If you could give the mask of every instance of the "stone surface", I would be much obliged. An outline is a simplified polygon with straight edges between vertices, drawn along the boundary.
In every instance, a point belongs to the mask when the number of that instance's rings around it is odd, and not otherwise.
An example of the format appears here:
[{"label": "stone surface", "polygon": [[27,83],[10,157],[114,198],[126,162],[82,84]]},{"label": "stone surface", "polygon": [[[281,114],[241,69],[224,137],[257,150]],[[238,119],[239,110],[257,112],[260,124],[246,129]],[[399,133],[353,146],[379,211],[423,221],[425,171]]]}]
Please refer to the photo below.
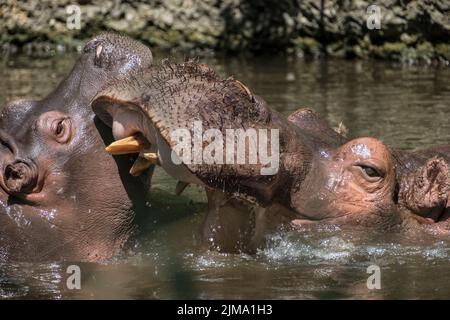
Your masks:
[{"label": "stone surface", "polygon": [[[367,26],[368,7],[377,1],[355,0],[265,0],[260,1],[234,0],[154,0],[147,1],[101,0],[30,0],[26,1],[2,0],[0,4],[0,43],[3,47],[24,49],[31,54],[78,49],[86,39],[103,30],[110,30],[128,34],[154,47],[173,49],[202,51],[219,50],[230,52],[251,51],[257,53],[272,51],[286,51],[302,56],[317,56],[326,55],[353,58],[371,57],[413,63],[420,62],[449,64],[450,38],[450,2],[446,0],[388,0],[380,2],[381,30],[369,30]],[[70,30],[67,26],[68,13],[67,6],[77,4],[81,10],[81,30]]]}]

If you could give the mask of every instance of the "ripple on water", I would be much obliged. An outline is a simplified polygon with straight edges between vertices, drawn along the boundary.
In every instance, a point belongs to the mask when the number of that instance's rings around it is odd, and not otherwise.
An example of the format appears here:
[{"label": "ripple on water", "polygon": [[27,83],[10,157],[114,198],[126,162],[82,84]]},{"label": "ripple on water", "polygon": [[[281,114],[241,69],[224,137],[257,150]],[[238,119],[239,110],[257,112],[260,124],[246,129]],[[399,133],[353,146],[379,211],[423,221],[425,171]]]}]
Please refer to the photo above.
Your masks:
[{"label": "ripple on water", "polygon": [[343,263],[348,262],[348,259],[355,250],[355,246],[350,241],[334,236],[317,241],[303,238],[303,239],[295,238],[288,236],[278,234],[271,237],[271,245],[266,248],[259,251],[258,255],[267,259],[272,262],[280,262],[278,263],[289,262],[293,263],[297,262],[310,264],[312,265],[327,262]]},{"label": "ripple on water", "polygon": [[450,257],[450,243],[446,241],[433,241],[427,242],[417,241],[405,242],[400,240],[397,242],[381,241],[377,239],[368,240],[366,237],[361,238],[359,233],[352,234],[349,232],[342,232],[338,234],[329,235],[326,233],[321,236],[317,237],[317,233],[313,238],[311,235],[305,236],[289,233],[272,235],[270,239],[270,245],[264,249],[258,251],[258,256],[263,259],[275,264],[292,263],[312,265],[327,264],[334,265],[338,264],[357,265],[374,262],[380,265],[415,263],[433,260],[448,260]]}]

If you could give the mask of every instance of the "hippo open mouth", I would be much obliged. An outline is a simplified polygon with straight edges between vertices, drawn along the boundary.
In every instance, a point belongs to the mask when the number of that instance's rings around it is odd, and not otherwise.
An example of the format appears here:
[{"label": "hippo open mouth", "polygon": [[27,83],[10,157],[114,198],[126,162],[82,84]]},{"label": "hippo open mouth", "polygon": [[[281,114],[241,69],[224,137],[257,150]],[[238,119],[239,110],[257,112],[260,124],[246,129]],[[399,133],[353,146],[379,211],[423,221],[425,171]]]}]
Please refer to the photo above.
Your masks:
[{"label": "hippo open mouth", "polygon": [[102,121],[112,128],[112,132],[113,136],[116,141],[106,147],[106,151],[113,155],[136,154],[137,158],[130,170],[130,175],[137,176],[141,174],[152,165],[160,164],[157,155],[154,151],[156,142],[155,135],[150,133],[147,126],[143,125],[144,117],[143,113],[137,108],[130,104],[123,108],[116,108],[114,104],[109,104],[98,113]]},{"label": "hippo open mouth", "polygon": [[[275,215],[284,217],[295,225],[303,225],[317,222],[329,224],[363,226],[370,228],[397,229],[409,216],[403,214],[402,202],[408,204],[398,193],[398,184],[403,185],[406,179],[397,179],[396,173],[401,165],[391,148],[378,139],[365,137],[350,140],[335,131],[314,112],[308,108],[299,109],[287,118],[270,108],[264,100],[254,94],[239,81],[232,79],[223,79],[206,66],[190,62],[174,64],[164,62],[159,66],[154,66],[124,81],[114,83],[97,94],[90,104],[94,113],[111,128],[115,141],[106,148],[107,152],[114,155],[133,153],[139,156],[129,172],[135,176],[154,165],[160,165],[170,175],[180,181],[177,191],[190,182],[206,187],[211,214],[212,230],[217,230],[215,221],[221,221],[220,212],[229,217],[227,207],[245,212],[242,216],[249,216],[245,205],[255,206],[263,220]],[[178,142],[172,133],[184,129],[192,137],[196,137],[196,122],[201,122],[204,131],[213,130],[222,134],[231,129],[275,130],[279,131],[279,169],[272,175],[261,174],[262,162],[256,164],[245,161],[240,163],[194,161],[173,161],[174,150],[177,155]],[[406,207],[411,213],[424,212],[424,216],[435,213],[434,208],[443,206],[448,213],[447,190],[445,181],[448,177],[444,174],[442,179],[434,179],[432,174],[429,182],[440,190],[433,192],[434,188],[412,188],[413,202],[418,197],[425,200]],[[235,144],[223,152],[219,158],[231,150],[234,156],[239,147]],[[433,171],[433,166],[426,166],[420,178]],[[195,148],[194,138],[188,140],[189,147]],[[436,221],[441,221],[445,217],[440,210]],[[210,146],[211,141],[202,140],[203,145]],[[246,201],[244,206],[233,200]],[[278,206],[281,214],[275,213]],[[214,231],[212,239],[218,235]],[[247,220],[258,220],[254,217]]]},{"label": "hippo open mouth", "polygon": [[176,194],[179,194],[191,183],[202,185],[204,184],[183,165],[176,165],[172,159],[176,156],[167,142],[139,106],[130,103],[114,102],[107,98],[103,99],[99,98],[93,105],[93,109],[103,122],[109,126],[112,130],[113,135],[116,141],[107,146],[105,150],[109,153],[113,155],[133,154],[137,155],[135,162],[129,171],[131,175],[136,176],[140,175],[152,166],[160,166],[171,176],[179,180],[176,189]]}]

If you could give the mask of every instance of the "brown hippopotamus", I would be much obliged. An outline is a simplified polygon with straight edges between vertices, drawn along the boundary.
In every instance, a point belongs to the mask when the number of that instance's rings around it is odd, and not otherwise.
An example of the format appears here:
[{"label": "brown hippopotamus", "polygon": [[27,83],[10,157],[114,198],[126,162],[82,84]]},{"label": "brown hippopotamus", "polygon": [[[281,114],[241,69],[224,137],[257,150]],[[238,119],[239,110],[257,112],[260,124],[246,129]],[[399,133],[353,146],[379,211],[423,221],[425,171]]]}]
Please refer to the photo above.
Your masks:
[{"label": "brown hippopotamus", "polygon": [[68,77],[47,97],[39,101],[23,100],[10,103],[0,113],[0,260],[56,260],[64,259],[92,261],[111,257],[129,238],[133,231],[135,214],[144,204],[143,185],[140,180],[129,175],[128,171],[132,163],[128,156],[112,158],[103,152],[104,146],[113,140],[110,130],[102,123],[95,119],[89,104],[98,91],[114,80],[124,80],[139,70],[148,68],[152,63],[152,52],[144,45],[128,38],[109,33],[98,36],[87,43]]},{"label": "brown hippopotamus", "polygon": [[[407,207],[399,205],[397,168],[399,164],[398,155],[382,142],[373,138],[346,139],[328,126],[311,110],[303,109],[287,118],[269,108],[265,102],[237,80],[221,78],[207,66],[190,62],[179,64],[164,62],[130,78],[126,81],[119,81],[100,92],[92,102],[93,111],[111,128],[116,141],[106,149],[113,154],[140,153],[134,167],[141,168],[156,164],[181,181],[176,188],[180,190],[191,182],[207,188],[210,211],[205,224],[205,237],[225,251],[254,248],[267,228],[287,221],[299,226],[322,222],[345,225],[356,225],[383,230],[395,229],[404,225],[409,216],[401,211]],[[240,163],[237,155],[240,149],[250,149],[251,137],[246,136],[243,144],[227,144],[229,129],[252,129],[258,132],[276,131],[275,135],[260,140],[267,144],[278,141],[278,150],[267,151],[266,157],[278,153],[276,170],[268,166],[269,162],[250,162],[251,154],[246,152]],[[203,154],[203,162],[196,161],[196,142]],[[225,159],[230,152],[235,162],[217,161]],[[179,147],[184,138],[191,149]],[[195,141],[199,131],[207,140]],[[257,155],[261,157],[264,150],[258,149]],[[265,168],[270,173],[261,174]]]},{"label": "brown hippopotamus", "polygon": [[[413,216],[417,221],[427,224],[446,221],[449,217],[450,205],[449,199],[450,191],[450,173],[449,169],[450,159],[450,145],[442,145],[440,146],[412,151],[407,151],[388,148],[395,166],[396,184],[396,190],[394,194],[395,201],[401,210],[426,218],[426,220]],[[298,110],[287,118],[303,128],[311,128],[312,137],[316,133],[319,137],[314,144],[317,146],[326,141],[339,145],[350,141],[341,135],[333,136],[333,132],[328,125],[313,110],[306,108]]]},{"label": "brown hippopotamus", "polygon": [[[375,138],[347,139],[332,129],[310,109],[301,109],[287,118],[270,109],[265,102],[237,80],[221,78],[207,66],[193,63],[173,64],[167,62],[143,72],[124,82],[118,82],[99,93],[92,103],[93,110],[112,130],[116,141],[107,148],[108,153],[117,154],[132,152],[140,154],[134,166],[137,174],[153,163],[160,165],[170,174],[181,181],[177,186],[178,193],[190,182],[206,187],[209,203],[209,213],[205,221],[204,236],[211,244],[223,251],[254,250],[267,230],[285,223],[303,226],[320,222],[344,225],[357,225],[381,230],[396,229],[405,230],[447,219],[449,202],[448,146],[413,152],[394,150]],[[195,135],[199,128],[206,133],[209,129],[225,136],[228,129],[278,130],[279,148],[279,166],[273,174],[260,174],[267,163],[250,163],[250,154],[245,154],[243,163],[195,162],[195,151],[190,158],[184,158],[183,152],[172,152],[179,147],[180,137],[174,137],[172,132],[187,128],[189,144],[195,149]],[[222,154],[214,148],[209,148],[210,156],[216,160],[226,156],[229,150],[235,156],[239,148],[248,148],[251,143],[249,139],[240,146],[223,144]],[[201,147],[213,145],[216,137],[200,142]],[[429,228],[434,232],[449,229],[446,224]],[[202,125],[195,128],[196,121]]]}]

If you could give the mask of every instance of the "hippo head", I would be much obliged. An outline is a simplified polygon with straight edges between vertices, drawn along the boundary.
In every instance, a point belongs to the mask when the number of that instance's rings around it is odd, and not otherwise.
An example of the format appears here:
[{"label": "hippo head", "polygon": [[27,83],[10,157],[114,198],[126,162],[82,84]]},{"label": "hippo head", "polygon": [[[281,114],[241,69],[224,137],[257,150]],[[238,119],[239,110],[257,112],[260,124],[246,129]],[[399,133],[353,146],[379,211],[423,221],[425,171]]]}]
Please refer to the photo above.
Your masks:
[{"label": "hippo head", "polygon": [[[98,95],[92,103],[93,110],[110,127],[119,141],[114,142],[109,148],[112,153],[127,152],[133,145],[139,145],[143,161],[160,164],[166,171],[183,183],[194,183],[225,192],[269,208],[273,204],[279,204],[290,212],[290,218],[298,223],[324,222],[348,224],[361,224],[380,228],[397,224],[395,166],[390,150],[381,141],[370,138],[362,138],[349,141],[334,131],[311,110],[299,111],[288,119],[269,108],[265,102],[237,80],[221,78],[206,66],[188,62],[178,65],[167,63],[153,67],[135,79],[109,87]],[[239,147],[236,143],[226,144],[228,129],[254,130],[256,139],[265,149],[258,149],[257,156],[272,153],[279,166],[270,174],[263,174],[262,168],[267,164],[257,160],[252,165],[248,152],[238,163],[236,155],[241,150],[250,149],[250,139]],[[193,161],[194,156],[185,161],[184,153],[195,149],[195,138],[200,126],[204,133],[202,143],[203,150],[219,156],[212,161]],[[181,130],[187,134],[188,148],[174,158],[173,153],[179,146],[179,140],[172,134]],[[267,143],[273,141],[279,144],[278,151],[268,151]],[[207,131],[219,135],[213,139],[206,135]],[[224,155],[233,154],[229,163]],[[267,133],[261,140],[257,133]],[[275,132],[273,136],[268,137],[268,131]],[[133,135],[141,139],[129,138]]]},{"label": "hippo head", "polygon": [[350,141],[334,150],[324,151],[315,154],[309,171],[305,178],[300,184],[298,189],[293,190],[290,199],[292,207],[297,209],[303,217],[294,219],[294,223],[298,225],[303,223],[322,222],[350,225],[361,225],[368,227],[382,228],[396,223],[395,188],[395,166],[390,150],[379,140],[372,138],[359,138]]},{"label": "hippo head", "polygon": [[127,239],[132,231],[134,213],[144,199],[139,192],[143,189],[139,180],[128,175],[130,160],[128,156],[112,158],[103,153],[104,145],[113,139],[109,130],[100,122],[94,119],[94,114],[89,107],[90,102],[97,92],[113,80],[126,78],[136,71],[149,67],[152,62],[152,55],[149,49],[136,41],[118,35],[105,33],[88,42],[70,74],[55,90],[41,101],[24,100],[12,102],[3,108],[0,117],[0,259],[40,260],[57,259],[97,260],[110,257]]}]

